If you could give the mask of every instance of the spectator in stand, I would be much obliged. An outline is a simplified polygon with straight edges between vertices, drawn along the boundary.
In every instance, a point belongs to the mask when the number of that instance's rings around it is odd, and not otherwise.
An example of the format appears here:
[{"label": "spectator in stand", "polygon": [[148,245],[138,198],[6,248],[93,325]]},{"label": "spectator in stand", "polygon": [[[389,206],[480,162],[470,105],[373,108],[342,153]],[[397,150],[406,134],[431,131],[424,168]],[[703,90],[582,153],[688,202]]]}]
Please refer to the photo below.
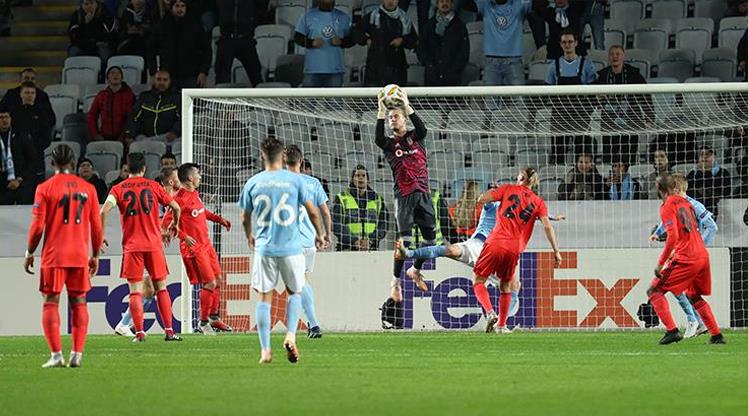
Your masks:
[{"label": "spectator in stand", "polygon": [[[40,155],[38,148],[40,144],[31,134],[28,129],[18,128],[13,118],[13,113],[9,108],[0,106],[0,173],[0,204],[4,205],[21,204],[32,204],[36,187],[43,177],[43,149]],[[31,88],[23,88],[22,95],[27,95]],[[42,170],[42,178],[38,175]]]},{"label": "spectator in stand", "polygon": [[737,57],[739,69],[743,71],[746,81],[748,81],[748,28],[747,28],[739,42],[737,48]]},{"label": "spectator in stand", "polygon": [[[576,39],[581,39],[583,32],[581,32],[585,3],[582,1],[560,0],[555,0],[554,4],[546,7],[537,7],[536,12],[547,22],[549,33],[547,41],[547,59],[553,60],[566,54],[562,48],[561,39],[563,34],[574,33]],[[576,54],[581,56],[586,55],[586,48],[584,43],[577,42],[575,45]],[[538,2],[543,4],[546,2]]]},{"label": "spectator in stand", "polygon": [[[590,147],[593,139],[578,133],[588,130],[592,108],[589,96],[570,96],[552,97],[553,109],[551,123],[551,131],[557,135],[552,138],[551,163],[561,164],[565,163],[565,155],[570,145],[574,146],[575,153],[580,154],[582,147]],[[578,39],[576,32],[570,29],[565,29],[560,41],[564,53],[563,57],[558,57],[549,65],[546,77],[546,83],[550,85],[577,85],[593,83],[598,78],[592,61],[576,54]],[[570,136],[568,132],[578,132]]]},{"label": "spectator in stand", "polygon": [[425,86],[458,86],[462,84],[462,73],[469,59],[470,46],[466,27],[464,23],[455,13],[453,6],[454,0],[437,0],[437,13],[422,26],[420,43],[417,49],[419,60],[425,67]]},{"label": "spectator in stand", "polygon": [[182,88],[202,88],[207,87],[209,68],[210,70],[212,56],[210,35],[204,31],[197,15],[193,13],[188,13],[186,0],[175,0],[171,6],[171,12],[161,20],[151,36],[148,49],[148,66],[150,74],[154,74],[157,69],[167,69],[171,75],[173,87],[180,92]]},{"label": "spectator in stand", "polygon": [[68,56],[97,56],[102,60],[102,73],[106,67],[107,60],[112,54],[113,43],[117,40],[119,27],[117,19],[113,18],[97,0],[81,0],[79,8],[72,14],[68,28],[68,34],[70,38],[70,45],[68,49]]},{"label": "spectator in stand", "polygon": [[258,15],[264,11],[262,4],[267,8],[267,2],[238,0],[217,0],[219,21],[221,36],[217,44],[217,51],[215,63],[216,83],[231,83],[231,70],[234,58],[238,59],[242,64],[249,80],[253,87],[263,82],[260,63],[256,48],[256,42],[254,38],[254,32],[257,21]]},{"label": "spectator in stand", "polygon": [[471,237],[474,232],[482,210],[482,205],[478,205],[478,200],[482,193],[479,181],[467,181],[464,186],[460,198],[449,209],[449,215],[457,237],[461,242]]},{"label": "spectator in stand", "polygon": [[159,171],[164,168],[167,167],[172,169],[176,169],[178,168],[177,164],[177,160],[175,155],[171,153],[166,153],[161,156],[160,161]]},{"label": "spectator in stand", "polygon": [[416,49],[418,38],[413,24],[407,13],[398,7],[398,0],[382,0],[380,7],[365,15],[354,29],[354,37],[360,45],[369,45],[366,62],[366,70],[364,82],[366,86],[379,87],[393,83],[403,86],[407,85],[407,63],[405,55],[405,49]]},{"label": "spectator in stand", "polygon": [[335,8],[335,0],[320,0],[317,7],[309,10],[299,18],[295,31],[294,41],[298,45],[306,48],[303,87],[342,87],[345,69],[343,49],[354,45],[351,29],[351,19],[347,14]]},{"label": "spectator in stand", "polygon": [[160,19],[158,11],[158,6],[153,3],[149,3],[144,0],[130,0],[127,8],[124,13],[122,18],[123,32],[123,40],[118,44],[117,51],[117,55],[136,55],[147,58],[147,44],[155,25]]},{"label": "spectator in stand", "polygon": [[611,167],[611,170],[606,181],[606,185],[608,189],[608,199],[613,200],[636,200],[641,199],[641,186],[639,182],[631,176],[628,171],[629,167],[628,163],[621,161],[614,161]]},{"label": "spectator in stand", "polygon": [[735,0],[728,2],[728,7],[723,16],[724,17],[735,17],[748,16],[748,0]]},{"label": "spectator in stand", "polygon": [[11,8],[10,4],[10,0],[0,0],[0,37],[10,37],[11,33],[12,22],[14,17]]},{"label": "spectator in stand", "polygon": [[121,67],[113,66],[108,69],[106,75],[108,87],[98,92],[87,115],[87,119],[89,136],[93,141],[108,140],[123,141],[123,136],[129,113],[135,102],[135,96],[131,89],[123,80],[123,73]]},{"label": "spectator in stand", "polygon": [[[432,0],[416,0],[417,14],[418,33],[424,33],[424,28],[427,22],[432,16],[431,12],[432,4]],[[410,0],[402,0],[397,6],[407,13],[411,2]]]},{"label": "spectator in stand", "polygon": [[[36,71],[32,68],[25,68],[20,72],[19,86],[8,90],[0,102],[0,107],[4,107],[12,112],[16,109],[22,106],[21,93],[21,84],[25,82],[30,82],[36,85]],[[36,93],[35,97],[35,102],[37,106],[45,111],[46,115],[45,119],[48,121],[50,130],[56,123],[56,117],[52,108],[48,94],[37,86],[35,89]]]},{"label": "spectator in stand", "polygon": [[709,146],[703,146],[699,152],[699,157],[695,170],[691,171],[687,176],[689,186],[688,191],[688,195],[702,203],[713,215],[716,219],[719,214],[718,205],[721,199],[731,196],[731,177],[729,172],[720,166],[716,159],[714,152]]},{"label": "spectator in stand", "polygon": [[122,163],[119,175],[115,180],[108,184],[108,188],[111,190],[112,187],[118,184],[123,181],[129,177],[129,167],[126,163]]},{"label": "spectator in stand", "polygon": [[643,190],[648,199],[656,200],[661,199],[658,194],[656,182],[658,177],[663,175],[672,173],[667,152],[663,149],[656,149],[652,154],[652,164],[655,170],[649,174],[645,179]]},{"label": "spectator in stand", "polygon": [[387,231],[388,213],[382,197],[369,187],[369,173],[363,165],[357,165],[352,172],[348,190],[343,191],[335,196],[332,212],[333,224],[333,231],[337,239],[336,251],[362,251],[377,250],[380,240],[384,238]]},{"label": "spectator in stand", "polygon": [[578,33],[583,34],[586,25],[589,24],[592,33],[594,49],[601,50],[605,50],[604,39],[604,30],[605,8],[609,0],[583,0],[582,2],[585,4],[580,21],[581,26],[578,30]]},{"label": "spectator in stand", "polygon": [[607,191],[602,177],[595,166],[592,155],[588,153],[582,153],[577,156],[577,161],[574,168],[569,171],[564,180],[558,187],[559,200],[602,200],[607,199]]},{"label": "spectator in stand", "polygon": [[[651,96],[647,94],[640,95],[606,95],[598,98],[601,109],[601,129],[607,134],[602,137],[602,151],[603,161],[608,163],[615,157],[626,163],[635,163],[637,154],[639,139],[637,135],[610,135],[622,129],[633,130],[642,130],[651,128],[655,121],[655,112]],[[619,84],[646,84],[645,78],[640,74],[638,69],[625,63],[625,51],[621,45],[612,45],[608,52],[609,66],[598,71],[595,83],[608,85]]]},{"label": "spectator in stand", "polygon": [[311,162],[305,159],[304,158],[302,167],[303,169],[303,173],[309,176],[311,176],[319,180],[322,185],[323,189],[328,196],[330,193],[328,180],[319,177],[314,174]]},{"label": "spectator in stand", "polygon": [[167,146],[167,151],[174,145],[177,149],[180,144],[179,139],[181,132],[181,96],[171,88],[169,71],[162,69],[155,73],[153,87],[150,91],[142,92],[131,111],[124,137],[127,144],[135,140],[163,141]]},{"label": "spectator in stand", "polygon": [[87,158],[81,158],[78,162],[78,176],[90,183],[95,187],[99,201],[106,200],[108,192],[108,188],[104,180],[99,177],[91,160]]}]

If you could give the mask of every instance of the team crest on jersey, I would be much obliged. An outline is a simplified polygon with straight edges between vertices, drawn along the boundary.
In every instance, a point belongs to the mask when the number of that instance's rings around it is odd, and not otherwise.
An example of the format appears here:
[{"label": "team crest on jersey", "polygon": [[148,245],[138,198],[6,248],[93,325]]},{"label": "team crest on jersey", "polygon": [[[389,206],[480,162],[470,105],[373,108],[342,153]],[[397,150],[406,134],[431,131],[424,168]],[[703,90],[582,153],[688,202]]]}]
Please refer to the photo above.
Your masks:
[{"label": "team crest on jersey", "polygon": [[326,38],[332,38],[334,35],[334,27],[331,25],[327,25],[322,28],[322,35]]},{"label": "team crest on jersey", "polygon": [[413,141],[411,137],[407,137],[406,142],[407,140],[408,145],[413,145]]}]

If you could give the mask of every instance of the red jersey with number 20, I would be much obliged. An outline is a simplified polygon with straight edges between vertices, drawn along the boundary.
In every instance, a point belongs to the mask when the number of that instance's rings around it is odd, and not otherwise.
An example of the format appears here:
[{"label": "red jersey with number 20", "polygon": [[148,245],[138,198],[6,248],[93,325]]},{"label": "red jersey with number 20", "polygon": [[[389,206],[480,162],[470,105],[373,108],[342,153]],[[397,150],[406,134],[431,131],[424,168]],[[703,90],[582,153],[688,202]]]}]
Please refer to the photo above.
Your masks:
[{"label": "red jersey with number 20", "polygon": [[701,236],[695,211],[692,204],[686,199],[677,195],[672,195],[667,197],[660,209],[660,214],[663,226],[667,234],[666,244],[659,261],[659,265],[663,265],[670,257],[674,249],[674,258],[681,262],[690,262],[704,258],[708,258],[708,254]]},{"label": "red jersey with number 20", "polygon": [[32,212],[33,220],[30,231],[30,240],[45,234],[41,267],[87,267],[92,247],[100,248],[102,239],[102,231],[97,194],[95,188],[85,180],[72,174],[59,173],[37,186]]},{"label": "red jersey with number 20", "polygon": [[486,244],[490,241],[501,245],[504,249],[518,254],[523,252],[531,237],[536,219],[548,215],[544,200],[535,194],[529,187],[518,185],[505,184],[492,191],[493,198],[500,203],[497,214],[497,221],[495,226],[488,238]]},{"label": "red jersey with number 20", "polygon": [[158,182],[142,177],[131,177],[114,186],[110,191],[110,196],[114,197],[120,213],[120,219],[123,232],[122,241],[123,252],[140,252],[163,251],[159,217],[159,205],[168,205],[173,199]]}]

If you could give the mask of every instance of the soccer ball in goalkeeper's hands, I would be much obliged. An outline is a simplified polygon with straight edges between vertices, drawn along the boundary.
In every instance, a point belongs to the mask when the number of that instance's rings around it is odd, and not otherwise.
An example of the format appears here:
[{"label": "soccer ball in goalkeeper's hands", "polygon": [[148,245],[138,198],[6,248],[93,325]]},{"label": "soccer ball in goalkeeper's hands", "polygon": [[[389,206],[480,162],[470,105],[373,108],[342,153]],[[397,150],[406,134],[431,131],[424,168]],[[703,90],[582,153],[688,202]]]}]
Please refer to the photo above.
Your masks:
[{"label": "soccer ball in goalkeeper's hands", "polygon": [[384,86],[381,92],[383,99],[384,104],[388,110],[389,109],[400,108],[404,106],[403,94],[402,90],[398,85],[394,84],[391,84]]}]

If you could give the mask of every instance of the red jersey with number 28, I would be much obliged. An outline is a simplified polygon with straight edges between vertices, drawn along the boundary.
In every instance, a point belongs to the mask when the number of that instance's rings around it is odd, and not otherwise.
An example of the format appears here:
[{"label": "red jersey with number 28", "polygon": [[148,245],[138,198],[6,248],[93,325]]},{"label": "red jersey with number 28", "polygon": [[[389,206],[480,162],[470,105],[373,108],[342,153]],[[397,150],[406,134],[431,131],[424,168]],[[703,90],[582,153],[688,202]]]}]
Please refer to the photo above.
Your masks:
[{"label": "red jersey with number 28", "polygon": [[95,188],[85,180],[72,174],[60,173],[37,186],[32,212],[33,219],[30,231],[30,240],[44,233],[45,240],[43,246],[41,267],[86,267],[93,247],[100,248],[102,239],[102,229],[99,211],[99,204]]},{"label": "red jersey with number 28", "polygon": [[497,214],[497,222],[488,239],[499,244],[507,250],[519,254],[524,250],[531,237],[536,219],[548,215],[544,200],[535,194],[529,187],[518,185],[505,184],[492,191],[493,198],[500,203]]},{"label": "red jersey with number 28", "polygon": [[708,259],[708,254],[701,236],[695,211],[691,203],[686,199],[680,196],[672,195],[667,197],[660,209],[660,214],[663,226],[667,234],[667,239],[665,247],[660,257],[659,266],[665,263],[674,251],[674,258],[682,262],[689,262],[707,257]]},{"label": "red jersey with number 28", "polygon": [[143,177],[131,177],[114,186],[110,191],[110,196],[114,197],[120,213],[120,219],[123,232],[122,241],[123,252],[138,252],[163,251],[159,217],[159,204],[166,206],[172,201],[172,197],[165,191],[161,185],[154,181]]}]

